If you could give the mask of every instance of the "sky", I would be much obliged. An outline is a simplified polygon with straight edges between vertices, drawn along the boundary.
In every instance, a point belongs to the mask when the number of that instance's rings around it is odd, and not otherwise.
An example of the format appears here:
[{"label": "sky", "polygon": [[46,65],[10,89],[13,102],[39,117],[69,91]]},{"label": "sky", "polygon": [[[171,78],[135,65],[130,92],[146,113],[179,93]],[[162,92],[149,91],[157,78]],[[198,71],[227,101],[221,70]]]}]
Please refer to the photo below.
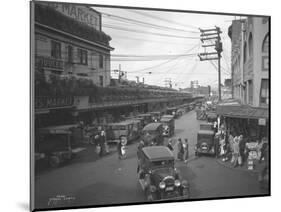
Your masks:
[{"label": "sky", "polygon": [[[231,78],[231,73],[230,67],[231,61],[231,41],[227,34],[228,27],[231,25],[231,21],[238,17],[224,15],[202,14],[180,12],[174,12],[115,8],[93,7],[96,10],[102,13],[102,30],[111,37],[110,46],[114,48],[111,54],[111,70],[119,69],[120,65],[122,71],[127,72],[127,78],[130,80],[136,80],[138,76],[141,82],[143,77],[146,84],[165,86],[165,79],[170,79],[173,87],[177,89],[182,88],[190,87],[190,80],[198,80],[200,86],[210,85],[214,89],[218,84],[217,60],[209,61],[200,61],[197,54],[205,51],[200,40],[200,33],[199,28],[204,29],[214,28],[216,26],[220,27],[222,32],[221,36],[221,40],[223,44],[223,50],[221,62],[222,71],[221,78],[223,84],[225,78]],[[207,51],[214,52],[214,47],[209,47]]]}]

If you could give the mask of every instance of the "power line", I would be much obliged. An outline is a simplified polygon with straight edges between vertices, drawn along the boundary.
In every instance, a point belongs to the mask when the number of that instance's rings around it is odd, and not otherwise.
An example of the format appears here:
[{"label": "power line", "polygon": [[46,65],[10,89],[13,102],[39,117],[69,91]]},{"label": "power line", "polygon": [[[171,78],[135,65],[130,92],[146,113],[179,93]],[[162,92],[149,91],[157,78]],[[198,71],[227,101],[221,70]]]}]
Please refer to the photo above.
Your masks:
[{"label": "power line", "polygon": [[104,24],[103,27],[108,28],[119,30],[131,32],[141,33],[146,34],[150,34],[159,36],[170,37],[176,38],[193,39],[199,39],[199,37],[182,36],[173,35],[160,33],[156,33],[152,32],[139,30],[126,28],[124,27],[117,26]]},{"label": "power line", "polygon": [[159,25],[145,22],[133,19],[131,19],[119,16],[106,13],[102,13],[103,16],[106,17],[110,18],[114,20],[122,21],[128,23],[132,23],[137,24],[141,26],[148,26],[153,28],[171,31],[187,32],[192,33],[200,33],[198,32],[192,31],[169,27]]},{"label": "power line", "polygon": [[[180,26],[184,26],[184,27],[196,29],[198,30],[198,27],[190,25],[179,23],[171,20],[165,19],[160,17],[145,13],[135,10],[128,10],[131,12],[139,14],[145,16],[155,19],[170,23]],[[197,31],[193,31],[194,33],[198,33]]]},{"label": "power line", "polygon": [[[129,72],[130,73],[138,72],[143,71],[149,70],[155,68],[159,67],[172,61],[178,59],[176,58],[180,58],[182,56],[177,56],[177,57],[169,59],[169,60],[153,66],[137,70]],[[199,45],[200,44],[198,44],[194,46],[185,53],[187,53],[191,51]]]},{"label": "power line", "polygon": [[[148,42],[161,43],[177,45],[179,45],[183,46],[183,44],[182,42],[178,43],[179,42],[172,42],[166,41],[154,40],[148,39],[138,38],[126,36],[114,35],[115,36],[111,38],[114,39],[116,37],[120,39],[124,39],[126,40],[130,39],[131,40],[144,41]],[[185,45],[194,45],[194,43],[190,44],[184,44]]]}]

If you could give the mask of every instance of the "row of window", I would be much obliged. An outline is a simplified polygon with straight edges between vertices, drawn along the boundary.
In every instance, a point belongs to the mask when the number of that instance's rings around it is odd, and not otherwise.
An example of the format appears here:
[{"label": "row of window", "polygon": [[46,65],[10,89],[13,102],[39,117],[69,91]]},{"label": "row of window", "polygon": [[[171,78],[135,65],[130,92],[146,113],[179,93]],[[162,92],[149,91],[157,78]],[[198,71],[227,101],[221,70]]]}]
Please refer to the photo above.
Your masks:
[{"label": "row of window", "polygon": [[[237,86],[235,88],[235,94],[236,98],[244,98],[244,103],[253,104],[253,99],[254,89],[253,82],[252,80],[248,80],[246,86],[246,87],[241,88],[243,87]],[[267,106],[269,103],[269,80],[267,79],[263,79],[261,80],[260,95],[260,103],[259,101],[260,106]]]},{"label": "row of window", "polygon": [[[263,79],[261,80],[260,95],[260,105],[263,106],[268,105],[269,99],[269,80],[267,79]],[[253,82],[254,81],[250,80],[248,82],[248,102],[249,104],[253,104]],[[246,96],[245,97],[246,99]]]},{"label": "row of window", "polygon": [[[252,57],[253,53],[253,40],[252,33],[250,33],[248,40],[248,46],[246,41],[244,44],[243,51],[243,63],[245,64],[248,58],[249,55],[249,58]],[[269,49],[269,35],[267,34],[264,39],[262,45],[262,49],[261,49],[263,53],[268,53]]]},{"label": "row of window", "polygon": [[[61,59],[62,57],[62,53],[61,48],[62,50],[61,43],[59,42],[51,40],[51,57],[58,59]],[[83,65],[88,65],[88,51],[84,49],[78,48],[77,51],[77,63]],[[67,53],[68,57],[67,59],[69,63],[73,63],[74,61],[74,56],[73,52],[74,50],[73,46],[69,45],[68,45],[67,49]],[[98,59],[99,61],[99,68],[104,68],[104,56],[100,54]]]}]

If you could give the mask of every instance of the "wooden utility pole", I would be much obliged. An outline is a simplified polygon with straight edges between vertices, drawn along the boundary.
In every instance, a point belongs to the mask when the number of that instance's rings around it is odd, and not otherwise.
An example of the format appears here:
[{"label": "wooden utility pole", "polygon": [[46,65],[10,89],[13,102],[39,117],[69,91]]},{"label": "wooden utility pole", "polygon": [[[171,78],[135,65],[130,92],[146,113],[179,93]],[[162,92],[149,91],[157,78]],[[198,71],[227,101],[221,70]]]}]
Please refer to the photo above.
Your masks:
[{"label": "wooden utility pole", "polygon": [[[212,44],[201,45],[205,48],[205,52],[203,53],[198,54],[198,56],[200,59],[200,61],[213,60],[217,60],[218,62],[218,87],[219,97],[219,101],[221,101],[221,63],[220,65],[221,54],[222,50],[223,52],[222,45],[220,34],[222,33],[219,27],[216,27],[212,29],[208,29],[202,30],[204,29],[199,29],[201,33],[200,38],[201,42],[204,43],[204,41],[211,41]],[[207,52],[207,48],[209,47],[215,47],[215,51],[213,52]],[[212,41],[216,42],[214,43],[214,45]]]}]

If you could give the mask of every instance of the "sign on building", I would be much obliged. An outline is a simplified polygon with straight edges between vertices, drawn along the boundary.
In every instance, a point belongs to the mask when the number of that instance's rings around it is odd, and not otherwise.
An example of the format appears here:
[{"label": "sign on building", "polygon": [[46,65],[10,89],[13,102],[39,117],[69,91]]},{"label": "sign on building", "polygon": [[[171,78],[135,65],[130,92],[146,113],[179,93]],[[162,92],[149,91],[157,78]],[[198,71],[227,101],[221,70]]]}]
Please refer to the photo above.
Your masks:
[{"label": "sign on building", "polygon": [[54,3],[48,3],[48,5],[52,7],[59,12],[78,21],[88,25],[100,31],[101,29],[101,18],[99,13],[94,10],[90,8],[85,6],[81,6],[72,4]]},{"label": "sign on building", "polygon": [[258,120],[258,124],[262,126],[266,126],[266,119],[264,118],[259,118]]}]

